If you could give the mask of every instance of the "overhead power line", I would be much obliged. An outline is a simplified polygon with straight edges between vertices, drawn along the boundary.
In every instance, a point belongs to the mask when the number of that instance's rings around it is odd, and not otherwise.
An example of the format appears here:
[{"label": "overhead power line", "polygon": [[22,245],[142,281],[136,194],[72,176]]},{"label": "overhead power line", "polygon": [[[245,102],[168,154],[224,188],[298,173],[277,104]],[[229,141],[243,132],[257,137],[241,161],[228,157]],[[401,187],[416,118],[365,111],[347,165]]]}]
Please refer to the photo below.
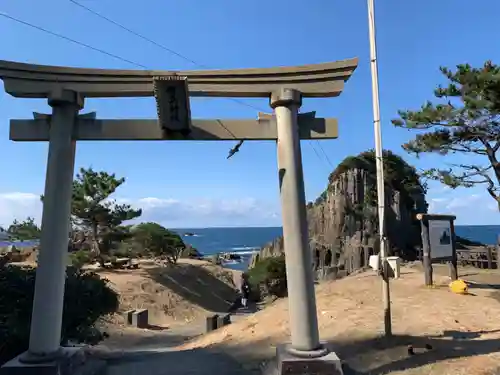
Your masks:
[{"label": "overhead power line", "polygon": [[321,145],[321,144],[317,139],[316,141],[318,146],[322,152],[322,153],[324,156],[326,160],[332,169],[334,168],[334,167],[328,156]]},{"label": "overhead power line", "polygon": [[64,35],[54,32],[44,28],[22,20],[9,15],[3,12],[0,12],[0,16],[11,20],[29,27],[33,28],[51,35],[81,46],[90,49],[108,56],[122,61],[135,66],[145,69],[148,67],[133,61],[120,56],[79,41],[68,37]]},{"label": "overhead power line", "polygon": [[[87,6],[82,4],[75,0],[68,0],[72,3],[77,6],[102,19],[116,26],[129,33],[162,49],[167,52],[176,56],[198,67],[205,69],[214,69],[210,67],[193,60],[178,52],[134,30],[98,12]],[[249,104],[233,98],[225,98],[233,101],[237,103],[259,111],[264,111],[264,110]]]},{"label": "overhead power line", "polygon": [[206,69],[211,69],[181,54],[176,51],[137,32],[101,14],[87,6],[82,4],[77,1],[73,0],[68,0],[73,4],[82,8],[100,18],[140,38],[168,52],[176,56],[197,66],[202,67]]}]

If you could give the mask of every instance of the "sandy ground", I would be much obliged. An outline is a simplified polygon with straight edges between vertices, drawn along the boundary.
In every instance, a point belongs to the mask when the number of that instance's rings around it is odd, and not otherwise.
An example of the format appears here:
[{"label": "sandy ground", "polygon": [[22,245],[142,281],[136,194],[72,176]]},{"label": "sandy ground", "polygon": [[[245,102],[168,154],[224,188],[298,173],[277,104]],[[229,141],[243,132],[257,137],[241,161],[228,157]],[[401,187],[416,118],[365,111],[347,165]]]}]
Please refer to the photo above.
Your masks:
[{"label": "sandy ground", "polygon": [[[447,267],[434,266],[435,288],[423,287],[423,275],[418,268],[403,267],[401,279],[391,281],[393,337],[389,339],[381,338],[382,322],[381,280],[370,272],[351,276],[341,280],[321,283],[316,288],[319,325],[321,338],[335,350],[347,366],[346,374],[463,375],[475,374],[484,375],[500,373],[500,271],[461,269],[460,276],[470,282],[471,294],[466,296],[456,295],[448,291]],[[147,308],[150,313],[150,329],[141,330],[125,327],[122,317],[116,316],[104,323],[112,337],[102,344],[117,348],[170,347],[167,357],[169,362],[176,361],[177,355],[192,358],[195,353],[207,361],[213,354],[219,362],[221,355],[241,363],[248,374],[256,372],[275,355],[275,345],[289,340],[287,299],[279,300],[263,310],[243,318],[225,328],[206,335],[198,336],[201,328],[196,325],[210,312],[227,311],[235,296],[234,281],[240,274],[203,261],[181,260],[177,267],[165,267],[144,263],[136,270],[99,271],[120,294],[122,311],[132,308]],[[408,353],[409,344],[414,348],[415,356]],[[159,368],[164,370],[165,362],[159,362]],[[186,338],[196,337],[186,343]]]},{"label": "sandy ground", "polygon": [[[444,272],[435,271],[436,288],[423,287],[423,274],[416,269],[403,268],[402,278],[391,283],[392,315],[394,337],[390,339],[381,338],[382,322],[381,282],[379,278],[371,273],[360,274],[337,281],[323,283],[317,286],[316,291],[320,333],[322,340],[328,342],[350,369],[346,374],[430,374],[449,375],[472,374],[492,374],[500,365],[500,304],[495,286],[476,281],[470,295],[455,295],[448,290],[447,285],[449,281]],[[289,340],[287,299],[276,302],[271,306],[228,327],[201,337],[181,346],[182,350],[203,348],[226,353],[235,358],[250,370],[256,370],[274,355],[276,344]],[[408,355],[408,345],[413,345],[416,355]],[[479,279],[473,275],[466,275],[464,279]],[[500,286],[500,273],[494,278]],[[429,344],[433,349],[424,349]]]}]

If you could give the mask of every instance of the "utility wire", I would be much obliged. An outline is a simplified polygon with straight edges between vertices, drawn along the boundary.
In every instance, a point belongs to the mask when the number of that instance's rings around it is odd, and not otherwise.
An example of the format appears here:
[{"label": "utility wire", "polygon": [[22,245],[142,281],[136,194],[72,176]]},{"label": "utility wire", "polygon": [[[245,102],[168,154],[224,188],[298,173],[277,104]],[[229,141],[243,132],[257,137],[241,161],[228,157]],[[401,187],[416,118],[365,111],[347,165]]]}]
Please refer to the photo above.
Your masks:
[{"label": "utility wire", "polygon": [[[312,142],[307,142],[307,143],[312,149],[318,158],[319,159],[323,161],[324,163],[324,158],[321,157],[317,150],[314,146]],[[319,145],[319,142],[318,143]]]},{"label": "utility wire", "polygon": [[[120,28],[125,31],[150,43],[162,49],[167,52],[176,56],[198,67],[205,69],[213,69],[213,68],[195,61],[176,51],[148,37],[147,37],[140,33],[131,29],[116,21],[109,18],[87,6],[82,4],[75,0],[69,0],[70,2],[79,7],[104,20]],[[259,108],[249,104],[233,98],[225,98],[233,101],[237,103],[259,111],[265,111]]]},{"label": "utility wire", "polygon": [[46,33],[57,37],[73,43],[87,48],[114,58],[135,66],[145,69],[147,69],[147,67],[143,65],[117,55],[98,48],[92,46],[74,39],[67,37],[63,35],[33,24],[19,19],[9,15],[3,12],[0,12],[0,16],[30,27]]},{"label": "utility wire", "polygon": [[174,50],[169,48],[164,45],[153,40],[125,26],[95,11],[89,7],[82,4],[77,1],[73,0],[68,0],[73,4],[82,8],[100,18],[105,20],[126,31],[154,45],[172,54],[197,66],[202,67],[206,69],[211,69],[179,53]]},{"label": "utility wire", "polygon": [[321,145],[321,144],[317,139],[316,141],[318,146],[322,152],[327,161],[331,168],[335,168],[334,167],[328,156]]}]

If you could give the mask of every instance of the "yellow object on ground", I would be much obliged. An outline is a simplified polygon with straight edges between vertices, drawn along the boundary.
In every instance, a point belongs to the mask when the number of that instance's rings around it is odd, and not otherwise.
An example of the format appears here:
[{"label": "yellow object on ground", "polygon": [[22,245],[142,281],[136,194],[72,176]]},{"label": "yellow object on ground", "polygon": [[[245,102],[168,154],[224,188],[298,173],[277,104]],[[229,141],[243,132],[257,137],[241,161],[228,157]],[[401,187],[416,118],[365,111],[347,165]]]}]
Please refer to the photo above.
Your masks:
[{"label": "yellow object on ground", "polygon": [[459,294],[467,294],[468,292],[468,286],[466,282],[460,279],[457,280],[453,281],[449,284],[449,286],[450,290],[454,293]]}]

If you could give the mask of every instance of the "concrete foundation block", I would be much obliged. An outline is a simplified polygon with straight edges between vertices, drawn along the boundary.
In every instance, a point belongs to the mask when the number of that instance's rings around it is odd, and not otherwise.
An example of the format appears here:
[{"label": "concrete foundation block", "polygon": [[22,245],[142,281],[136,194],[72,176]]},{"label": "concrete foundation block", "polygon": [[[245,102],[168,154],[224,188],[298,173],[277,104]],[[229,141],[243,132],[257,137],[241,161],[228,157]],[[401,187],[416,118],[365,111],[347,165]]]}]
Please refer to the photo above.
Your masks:
[{"label": "concrete foundation block", "polygon": [[215,315],[211,315],[206,318],[206,331],[207,333],[215,330],[218,328],[218,319],[219,315],[217,314],[213,314]]},{"label": "concrete foundation block", "polygon": [[231,323],[231,314],[227,313],[229,314],[219,315],[217,318],[217,328],[221,328]]},{"label": "concrete foundation block", "polygon": [[20,355],[4,364],[0,369],[0,375],[104,375],[106,372],[106,362],[86,356],[84,349],[81,347],[70,347],[61,349],[61,355],[54,360],[41,362],[35,362],[31,357],[29,363],[22,359],[30,357],[25,353]]},{"label": "concrete foundation block", "polygon": [[123,315],[125,319],[127,324],[130,325],[132,324],[132,317],[133,313],[137,310],[134,309],[133,310],[129,310],[124,312]]},{"label": "concrete foundation block", "polygon": [[148,316],[148,310],[146,309],[137,309],[139,310],[135,310],[132,314],[132,326],[139,328],[147,328],[149,327]]},{"label": "concrete foundation block", "polygon": [[317,375],[344,375],[341,362],[338,356],[333,352],[328,352],[324,355],[317,357],[298,356],[289,352],[289,345],[279,345],[276,349],[276,358],[267,365],[263,370],[263,375],[308,375],[312,374]]}]

